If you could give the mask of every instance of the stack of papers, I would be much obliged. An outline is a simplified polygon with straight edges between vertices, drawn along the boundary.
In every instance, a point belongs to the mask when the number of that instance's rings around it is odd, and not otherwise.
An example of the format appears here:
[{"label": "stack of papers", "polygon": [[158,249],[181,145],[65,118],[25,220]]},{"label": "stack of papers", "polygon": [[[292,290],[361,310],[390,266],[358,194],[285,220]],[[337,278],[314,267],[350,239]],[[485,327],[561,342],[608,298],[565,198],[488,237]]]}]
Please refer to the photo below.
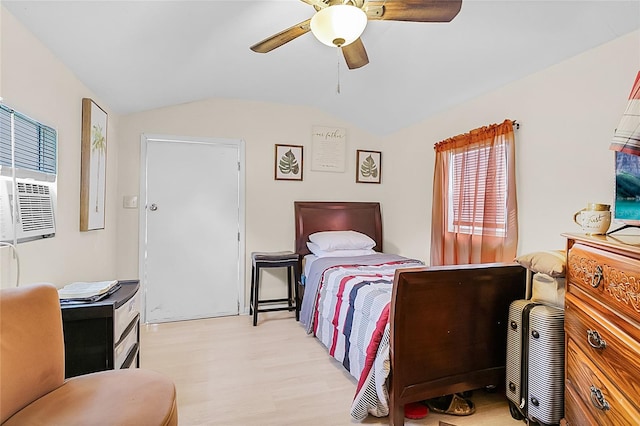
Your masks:
[{"label": "stack of papers", "polygon": [[59,295],[59,299],[63,300],[84,299],[96,299],[107,295],[117,286],[118,282],[117,280],[112,280],[108,281],[88,282],[76,282],[69,284],[58,290]]}]

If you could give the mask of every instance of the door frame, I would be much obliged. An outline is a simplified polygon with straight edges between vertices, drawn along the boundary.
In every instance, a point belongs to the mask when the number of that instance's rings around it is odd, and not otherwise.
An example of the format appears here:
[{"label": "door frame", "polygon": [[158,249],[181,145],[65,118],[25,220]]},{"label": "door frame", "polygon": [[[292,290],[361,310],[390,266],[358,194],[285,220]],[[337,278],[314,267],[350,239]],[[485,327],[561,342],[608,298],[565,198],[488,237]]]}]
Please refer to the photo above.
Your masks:
[{"label": "door frame", "polygon": [[147,223],[146,219],[147,207],[147,146],[149,141],[156,142],[189,143],[222,144],[237,145],[239,152],[239,172],[238,193],[239,199],[238,226],[239,240],[238,251],[238,281],[237,285],[238,299],[238,315],[242,315],[245,311],[245,231],[245,142],[241,139],[192,137],[170,135],[150,134],[142,133],[140,139],[139,218],[139,237],[138,252],[139,258],[138,263],[139,267],[140,293],[142,295],[141,322],[146,324],[146,305],[147,283],[146,265],[147,247]]}]

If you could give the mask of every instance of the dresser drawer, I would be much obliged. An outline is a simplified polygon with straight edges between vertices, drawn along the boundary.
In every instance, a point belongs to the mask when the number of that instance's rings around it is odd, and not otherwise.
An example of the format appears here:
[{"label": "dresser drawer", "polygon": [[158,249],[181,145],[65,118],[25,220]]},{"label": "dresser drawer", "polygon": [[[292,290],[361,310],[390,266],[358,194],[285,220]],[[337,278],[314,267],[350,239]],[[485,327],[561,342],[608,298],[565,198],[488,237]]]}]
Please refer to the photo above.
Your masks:
[{"label": "dresser drawer", "polygon": [[117,342],[121,339],[124,332],[131,323],[138,315],[140,311],[140,291],[136,291],[133,296],[115,309],[113,323],[114,321],[114,342]]},{"label": "dresser drawer", "polygon": [[575,389],[571,386],[566,386],[565,391],[565,414],[566,426],[598,426],[598,422],[592,417],[580,398],[576,393]]},{"label": "dresser drawer", "polygon": [[[614,426],[631,425],[636,426],[640,424],[640,413],[620,391],[598,368],[589,357],[582,352],[572,339],[567,339],[566,363],[567,369],[567,388],[572,388],[572,390],[581,401],[589,416],[595,418],[598,425],[609,425]],[[608,409],[601,409],[606,405]]]},{"label": "dresser drawer", "polygon": [[567,266],[568,289],[571,293],[571,287],[576,286],[592,297],[635,321],[640,323],[640,260],[634,259],[602,250],[582,244],[576,243],[569,251]]},{"label": "dresser drawer", "polygon": [[123,335],[121,341],[117,343],[114,351],[115,361],[114,368],[117,369],[123,368],[125,362],[128,356],[133,350],[137,349],[139,330],[139,321],[137,317],[130,328]]},{"label": "dresser drawer", "polygon": [[640,383],[637,378],[640,377],[640,364],[638,357],[640,350],[640,343],[631,338],[612,323],[612,314],[607,311],[600,312],[579,301],[575,296],[570,294],[566,296],[565,315],[565,330],[568,338],[572,339],[585,355],[590,358],[629,399],[636,404],[636,409],[640,411]]}]

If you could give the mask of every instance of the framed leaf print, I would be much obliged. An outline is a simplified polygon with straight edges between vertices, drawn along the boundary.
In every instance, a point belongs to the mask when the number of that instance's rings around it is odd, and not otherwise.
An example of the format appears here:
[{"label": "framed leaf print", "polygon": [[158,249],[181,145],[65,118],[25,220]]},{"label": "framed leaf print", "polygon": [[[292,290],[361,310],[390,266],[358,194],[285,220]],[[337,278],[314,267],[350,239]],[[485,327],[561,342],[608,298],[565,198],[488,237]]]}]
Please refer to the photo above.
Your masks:
[{"label": "framed leaf print", "polygon": [[303,181],[303,146],[295,145],[285,145],[275,144],[275,180],[284,180]]},{"label": "framed leaf print", "polygon": [[356,183],[375,183],[379,184],[381,181],[381,152],[377,151],[357,150],[356,161]]},{"label": "framed leaf print", "polygon": [[107,137],[107,113],[89,98],[82,98],[82,105],[81,163],[80,218],[80,231],[87,231],[105,228],[106,167]]}]

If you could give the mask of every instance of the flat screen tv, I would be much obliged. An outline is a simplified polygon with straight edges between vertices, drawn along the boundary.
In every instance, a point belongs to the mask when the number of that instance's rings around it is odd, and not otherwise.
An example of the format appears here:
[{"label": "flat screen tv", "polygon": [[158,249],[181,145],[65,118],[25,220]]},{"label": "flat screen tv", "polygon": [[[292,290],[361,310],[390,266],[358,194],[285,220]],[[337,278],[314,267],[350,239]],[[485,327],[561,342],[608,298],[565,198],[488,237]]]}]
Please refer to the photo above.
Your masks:
[{"label": "flat screen tv", "polygon": [[631,227],[640,227],[640,156],[619,152],[615,152],[615,194],[613,214],[613,220],[623,225],[623,226],[608,233],[616,232],[623,229]]}]

